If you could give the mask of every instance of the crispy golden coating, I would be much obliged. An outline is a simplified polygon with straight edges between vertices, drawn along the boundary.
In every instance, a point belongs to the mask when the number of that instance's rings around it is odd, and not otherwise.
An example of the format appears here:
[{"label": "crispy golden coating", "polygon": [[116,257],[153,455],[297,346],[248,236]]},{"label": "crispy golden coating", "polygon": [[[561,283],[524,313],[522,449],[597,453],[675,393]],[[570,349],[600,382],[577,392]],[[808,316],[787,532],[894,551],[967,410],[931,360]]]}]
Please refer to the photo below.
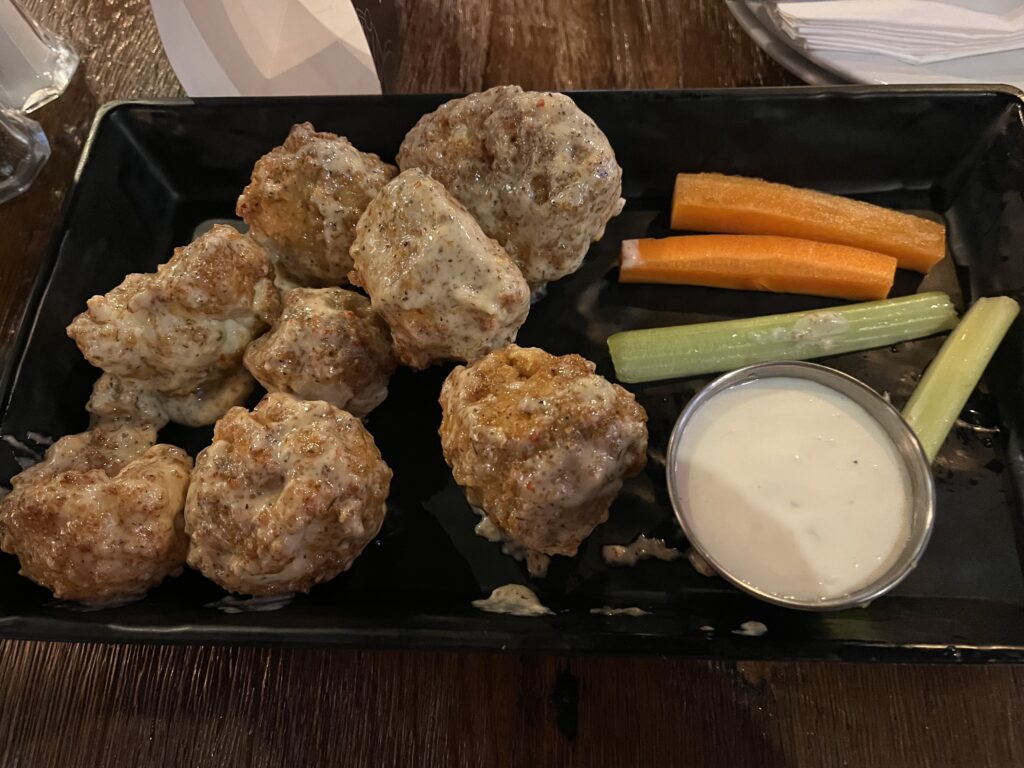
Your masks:
[{"label": "crispy golden coating", "polygon": [[268,248],[286,277],[301,285],[314,286],[340,285],[345,282],[352,265],[349,253],[357,220],[375,195],[398,172],[395,167],[381,161],[377,155],[357,151],[346,138],[325,132],[315,132],[310,122],[294,125],[284,143],[257,161],[249,184],[238,200],[236,211],[250,226],[253,236]]},{"label": "crispy golden coating", "polygon": [[621,183],[622,173],[606,136],[570,98],[560,94],[523,91],[517,86],[503,86],[450,101],[421,119],[403,141],[397,159],[402,171],[417,166],[442,183],[475,217],[486,234],[497,240],[517,263],[533,289],[578,270],[592,242],[602,237],[607,222],[622,210]]},{"label": "crispy golden coating", "polygon": [[168,445],[154,445],[156,429],[112,421],[58,440],[47,452],[43,461],[12,478],[13,490],[0,503],[0,548],[19,557],[22,574],[52,591],[59,598],[93,602],[104,602],[138,597],[167,577],[181,572],[187,547],[182,514],[192,461],[182,450]]},{"label": "crispy golden coating", "polygon": [[91,414],[93,424],[106,420],[117,419],[152,425],[159,429],[171,421],[187,426],[197,427],[213,424],[232,407],[242,405],[253,391],[255,383],[251,375],[242,367],[228,376],[207,386],[202,386],[184,395],[166,395],[153,391],[144,383],[134,379],[124,379],[105,372],[96,382],[85,409]]},{"label": "crispy golden coating", "polygon": [[596,374],[594,364],[575,354],[558,357],[539,349],[512,346],[493,352],[472,365],[455,368],[443,384],[440,400],[443,415],[440,431],[444,456],[471,504],[481,509],[510,541],[531,551],[551,555],[572,555],[595,527],[607,519],[609,507],[621,488],[624,479],[637,474],[645,465],[647,440],[646,413],[631,393]]},{"label": "crispy golden coating", "polygon": [[283,312],[269,332],[251,344],[244,355],[245,366],[269,392],[285,392],[306,400],[324,400],[357,416],[365,416],[386,398],[389,379],[397,365],[388,327],[372,308],[369,300],[355,292],[338,288],[296,288],[283,293]]},{"label": "crispy golden coating", "polygon": [[188,395],[198,389],[214,385],[239,371],[244,348],[267,328],[280,311],[280,299],[273,281],[273,268],[264,250],[229,226],[218,225],[185,247],[175,249],[174,255],[153,274],[129,274],[122,283],[107,294],[90,298],[87,311],[77,316],[67,330],[89,362],[113,375],[142,382],[152,391],[170,395]]},{"label": "crispy golden coating", "polygon": [[391,474],[368,432],[357,418],[327,403],[302,401],[283,393],[268,394],[252,412],[236,407],[216,424],[213,443],[198,455],[184,513],[189,540],[188,564],[231,592],[257,596],[306,591],[346,570],[377,533],[383,521]]},{"label": "crispy golden coating", "polygon": [[495,241],[485,236],[466,209],[437,182],[418,170],[405,171],[387,185],[360,218],[351,252],[355,266],[350,280],[368,291],[373,307],[390,326],[396,352],[401,362],[418,369],[443,360],[469,361],[514,340],[529,311],[530,290],[515,264]]}]

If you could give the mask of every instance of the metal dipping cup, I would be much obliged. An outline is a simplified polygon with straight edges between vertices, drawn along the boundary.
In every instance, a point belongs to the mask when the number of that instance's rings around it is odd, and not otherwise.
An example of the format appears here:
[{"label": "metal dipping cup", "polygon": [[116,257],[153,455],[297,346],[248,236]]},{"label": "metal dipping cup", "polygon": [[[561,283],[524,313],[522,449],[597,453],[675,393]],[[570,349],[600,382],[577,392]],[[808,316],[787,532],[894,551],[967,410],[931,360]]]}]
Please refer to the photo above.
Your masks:
[{"label": "metal dipping cup", "polygon": [[[740,589],[764,601],[790,608],[815,611],[840,610],[864,605],[883,595],[900,583],[917,564],[931,536],[934,520],[935,490],[930,464],[913,430],[896,408],[865,384],[853,377],[822,365],[803,362],[768,362],[747,366],[721,376],[707,385],[690,401],[677,419],[670,438],[666,463],[666,472],[670,498],[676,517],[695,551],[722,577]],[[685,502],[685,488],[677,487],[675,468],[678,449],[683,435],[694,414],[707,402],[726,389],[758,379],[777,377],[806,379],[833,389],[859,405],[873,418],[891,439],[905,466],[910,486],[910,534],[901,553],[889,569],[872,582],[849,594],[831,598],[810,600],[784,597],[769,593],[741,580],[722,566],[713,553],[706,548],[694,531]]]}]

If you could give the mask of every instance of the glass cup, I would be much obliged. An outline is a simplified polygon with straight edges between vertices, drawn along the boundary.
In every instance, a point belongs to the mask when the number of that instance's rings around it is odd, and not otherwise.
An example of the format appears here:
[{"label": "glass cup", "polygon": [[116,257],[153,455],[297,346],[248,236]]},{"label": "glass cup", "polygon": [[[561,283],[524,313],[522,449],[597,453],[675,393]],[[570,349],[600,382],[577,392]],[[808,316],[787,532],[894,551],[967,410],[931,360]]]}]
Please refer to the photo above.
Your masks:
[{"label": "glass cup", "polygon": [[38,23],[18,0],[0,0],[0,204],[15,197],[29,188],[50,155],[50,146],[41,125],[25,115],[58,97],[66,88],[78,65],[78,55],[62,38]]},{"label": "glass cup", "polygon": [[78,55],[62,38],[38,23],[17,0],[0,0],[0,107],[30,112],[53,100],[65,90],[78,65]]},{"label": "glass cup", "polygon": [[35,121],[15,110],[0,108],[0,204],[20,194],[29,188],[50,155],[50,147],[42,127]]}]

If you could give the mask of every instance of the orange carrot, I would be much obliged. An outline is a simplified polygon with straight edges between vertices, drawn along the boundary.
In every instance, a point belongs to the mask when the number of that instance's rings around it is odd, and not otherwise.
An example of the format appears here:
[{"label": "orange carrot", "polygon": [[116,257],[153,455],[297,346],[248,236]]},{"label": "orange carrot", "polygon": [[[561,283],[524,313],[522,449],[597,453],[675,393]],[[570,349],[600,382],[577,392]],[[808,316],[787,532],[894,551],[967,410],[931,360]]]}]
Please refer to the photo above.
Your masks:
[{"label": "orange carrot", "polygon": [[759,235],[775,235],[802,238],[846,245],[886,254],[897,258],[900,267],[926,273],[945,255],[945,226],[920,217],[817,191],[793,187],[752,178],[711,173],[677,174],[672,203],[671,225],[673,229]]},{"label": "orange carrot", "polygon": [[626,283],[666,283],[805,294],[856,300],[884,299],[892,287],[897,263],[893,257],[852,247],[787,237],[739,235],[695,235],[652,239],[627,240],[622,243],[619,280]]}]

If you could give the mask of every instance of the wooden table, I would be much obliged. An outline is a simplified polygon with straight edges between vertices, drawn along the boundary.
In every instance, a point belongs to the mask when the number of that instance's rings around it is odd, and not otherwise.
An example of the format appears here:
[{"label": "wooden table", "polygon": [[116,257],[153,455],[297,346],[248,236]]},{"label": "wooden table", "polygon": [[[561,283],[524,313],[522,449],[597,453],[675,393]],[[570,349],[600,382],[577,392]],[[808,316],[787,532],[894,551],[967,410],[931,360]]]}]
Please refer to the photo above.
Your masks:
[{"label": "wooden table", "polygon": [[[721,663],[652,658],[626,659],[405,652],[370,652],[209,647],[114,646],[0,641],[0,766],[301,765],[504,765],[939,766],[1024,766],[1024,668],[813,663]],[[717,0],[404,0],[400,91],[466,91],[506,82],[548,89],[782,85],[795,82],[747,39]],[[146,0],[27,0],[39,17],[74,41],[84,60],[68,92],[38,115],[53,143],[53,157],[30,193],[0,208],[0,356],[6,356],[95,107],[109,99],[182,95],[182,91],[165,57]]]}]

